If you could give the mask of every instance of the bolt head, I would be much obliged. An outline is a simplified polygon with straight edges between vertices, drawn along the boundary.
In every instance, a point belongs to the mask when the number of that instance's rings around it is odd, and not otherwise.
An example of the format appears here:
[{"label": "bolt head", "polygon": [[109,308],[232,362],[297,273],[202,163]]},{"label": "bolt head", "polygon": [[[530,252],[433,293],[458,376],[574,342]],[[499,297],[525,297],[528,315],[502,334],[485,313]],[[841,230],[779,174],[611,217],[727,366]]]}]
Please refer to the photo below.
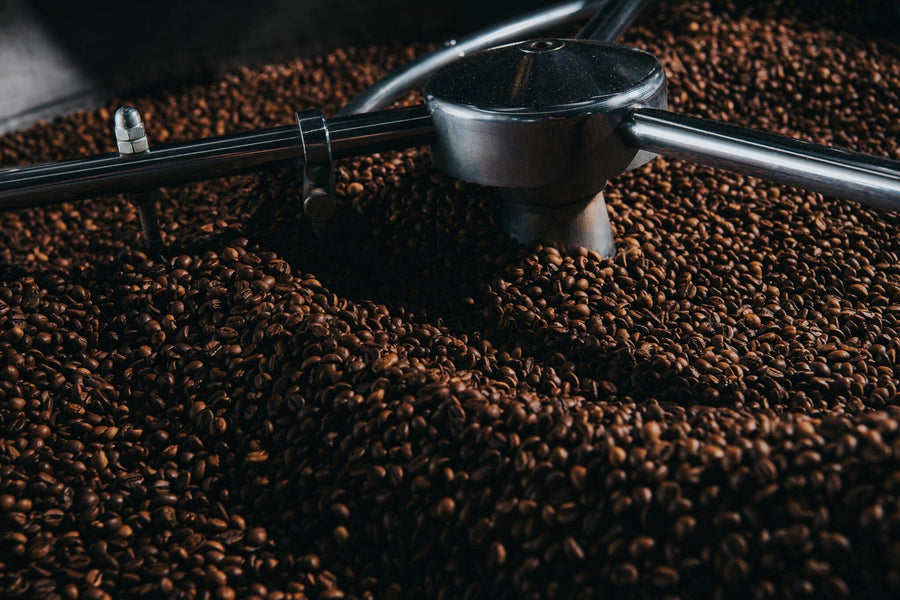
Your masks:
[{"label": "bolt head", "polygon": [[324,223],[331,219],[335,210],[335,200],[327,191],[321,188],[315,188],[309,192],[303,203],[303,208],[306,215],[313,221],[317,223]]},{"label": "bolt head", "polygon": [[116,128],[129,129],[142,124],[142,119],[140,113],[135,107],[129,106],[123,106],[116,110],[114,118]]},{"label": "bolt head", "polygon": [[114,117],[115,133],[118,149],[121,154],[134,154],[148,151],[149,147],[145,129],[139,111],[133,107],[127,106],[123,106],[117,110]]}]

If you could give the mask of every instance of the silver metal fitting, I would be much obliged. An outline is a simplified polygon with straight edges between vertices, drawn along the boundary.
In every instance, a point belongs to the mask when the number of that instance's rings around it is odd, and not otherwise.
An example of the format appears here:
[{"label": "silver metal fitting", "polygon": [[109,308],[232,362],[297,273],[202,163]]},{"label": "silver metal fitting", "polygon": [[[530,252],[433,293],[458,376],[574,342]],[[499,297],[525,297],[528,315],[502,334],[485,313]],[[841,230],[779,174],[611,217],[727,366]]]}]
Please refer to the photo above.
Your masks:
[{"label": "silver metal fitting", "polygon": [[502,227],[513,238],[523,243],[528,243],[534,240],[552,240],[565,250],[573,250],[579,246],[594,250],[602,257],[613,257],[616,253],[615,237],[611,226],[603,192],[599,192],[592,197],[561,205],[536,203],[527,190],[504,190],[502,212]]},{"label": "silver metal fitting", "polygon": [[[142,154],[149,152],[149,144],[140,113],[135,107],[123,106],[117,110],[114,117],[115,133],[119,153],[123,156]],[[138,210],[145,249],[155,254],[161,254],[163,250],[163,242],[157,214],[156,205],[159,195],[157,189],[128,194],[128,198]]]},{"label": "silver metal fitting", "polygon": [[133,107],[123,106],[118,109],[115,114],[115,134],[117,142],[117,148],[120,154],[127,155],[143,153],[149,151],[149,145],[144,126],[139,111]]},{"label": "silver metal fitting", "polygon": [[[296,117],[301,138],[304,158],[302,171],[303,183],[303,211],[317,226],[322,226],[332,218],[335,210],[333,161],[330,137],[327,124],[319,110],[311,110],[296,114]],[[320,227],[316,230],[318,235],[325,235],[324,229]]]}]

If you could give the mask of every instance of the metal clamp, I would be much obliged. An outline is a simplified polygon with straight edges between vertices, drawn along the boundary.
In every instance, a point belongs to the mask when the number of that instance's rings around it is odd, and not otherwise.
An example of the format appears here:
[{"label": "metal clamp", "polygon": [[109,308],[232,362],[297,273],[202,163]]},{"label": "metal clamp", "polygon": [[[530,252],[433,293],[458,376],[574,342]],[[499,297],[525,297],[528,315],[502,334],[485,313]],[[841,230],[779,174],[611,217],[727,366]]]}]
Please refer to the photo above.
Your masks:
[{"label": "metal clamp", "polygon": [[296,113],[303,152],[302,182],[304,213],[316,224],[323,224],[331,219],[335,212],[333,159],[327,123],[320,110],[310,110]]}]

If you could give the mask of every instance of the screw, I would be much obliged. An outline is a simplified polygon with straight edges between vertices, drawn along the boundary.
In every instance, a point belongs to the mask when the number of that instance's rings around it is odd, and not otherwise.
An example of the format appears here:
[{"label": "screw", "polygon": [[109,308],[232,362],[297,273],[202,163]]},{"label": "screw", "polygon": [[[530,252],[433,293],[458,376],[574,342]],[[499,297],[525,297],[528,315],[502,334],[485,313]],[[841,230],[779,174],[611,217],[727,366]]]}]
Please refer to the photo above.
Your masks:
[{"label": "screw", "polygon": [[[116,111],[114,119],[117,147],[121,157],[149,152],[149,144],[140,113],[136,108],[129,106],[123,106]],[[138,210],[145,249],[154,254],[160,254],[163,248],[163,243],[156,208],[156,200],[158,196],[158,190],[128,194],[128,199]]]},{"label": "screw", "polygon": [[308,192],[303,203],[303,208],[306,215],[315,223],[324,223],[330,220],[334,214],[335,206],[335,202],[332,196],[324,188],[314,188]]}]

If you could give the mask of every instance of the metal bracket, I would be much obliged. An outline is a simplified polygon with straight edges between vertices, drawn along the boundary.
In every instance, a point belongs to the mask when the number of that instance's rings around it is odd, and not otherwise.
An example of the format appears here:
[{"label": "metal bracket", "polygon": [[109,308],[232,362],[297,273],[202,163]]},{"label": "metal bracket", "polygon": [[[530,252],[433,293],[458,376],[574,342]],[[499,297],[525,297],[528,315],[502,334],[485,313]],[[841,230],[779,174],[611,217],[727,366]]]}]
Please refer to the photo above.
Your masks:
[{"label": "metal bracket", "polygon": [[[135,107],[123,106],[116,111],[114,119],[117,147],[120,155],[130,157],[150,153],[147,134],[140,113]],[[128,194],[129,200],[138,210],[142,233],[144,246],[148,253],[157,257],[165,257],[166,253],[158,219],[156,206],[159,200],[159,189],[152,189]]]},{"label": "metal bracket", "polygon": [[322,225],[331,219],[335,210],[334,187],[334,175],[331,145],[327,124],[320,110],[310,110],[296,113],[297,122],[300,133],[304,157],[302,172],[303,211],[313,221],[314,225]]}]

